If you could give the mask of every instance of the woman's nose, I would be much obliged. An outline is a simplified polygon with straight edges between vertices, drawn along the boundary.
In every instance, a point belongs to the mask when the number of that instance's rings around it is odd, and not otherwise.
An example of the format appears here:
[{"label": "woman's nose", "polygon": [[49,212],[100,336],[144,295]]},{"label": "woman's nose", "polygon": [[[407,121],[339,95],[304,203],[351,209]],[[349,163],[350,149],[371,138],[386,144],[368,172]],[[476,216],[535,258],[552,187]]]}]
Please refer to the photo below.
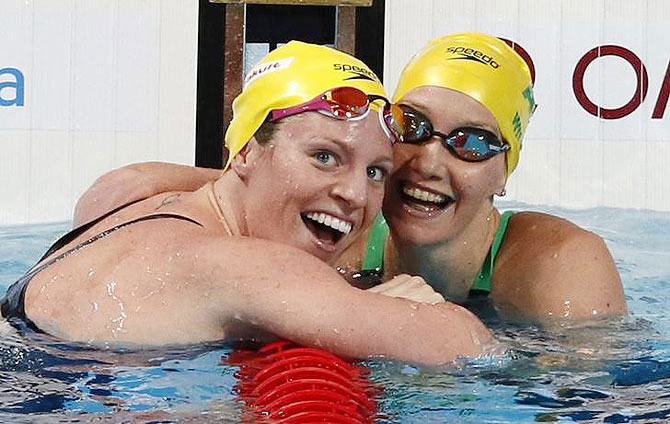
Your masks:
[{"label": "woman's nose", "polygon": [[412,151],[412,157],[410,161],[410,165],[414,171],[418,173],[424,180],[432,180],[441,179],[446,177],[448,167],[447,165],[449,153],[442,145],[441,139],[436,136],[431,138],[428,142],[419,146]]},{"label": "woman's nose", "polygon": [[368,189],[369,183],[366,168],[365,172],[350,172],[343,174],[341,179],[334,185],[332,192],[333,196],[342,200],[349,209],[355,209],[363,207],[367,204],[369,193]]}]

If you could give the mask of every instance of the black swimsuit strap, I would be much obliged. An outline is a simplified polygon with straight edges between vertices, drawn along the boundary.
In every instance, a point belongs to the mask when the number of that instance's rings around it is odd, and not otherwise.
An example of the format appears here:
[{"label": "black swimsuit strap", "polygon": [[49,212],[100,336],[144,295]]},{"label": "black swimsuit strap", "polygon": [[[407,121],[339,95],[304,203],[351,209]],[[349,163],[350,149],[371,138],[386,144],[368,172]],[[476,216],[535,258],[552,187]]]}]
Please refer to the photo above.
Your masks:
[{"label": "black swimsuit strap", "polygon": [[35,266],[28,271],[16,282],[9,287],[0,305],[2,316],[6,317],[14,325],[21,325],[16,322],[15,318],[19,318],[19,322],[23,321],[30,328],[38,332],[42,331],[25,315],[25,303],[24,305],[26,287],[35,275],[49,266],[80,250],[111,233],[125,227],[139,222],[157,219],[177,219],[187,221],[202,227],[202,224],[188,217],[180,215],[167,213],[163,213],[144,216],[118,225],[102,232],[96,235],[72,248],[41,264],[38,264],[51,254],[73,240],[79,235],[101,220],[128,205],[128,204],[114,210],[96,219],[73,230],[62,237],[56,242]]},{"label": "black swimsuit strap", "polygon": [[61,249],[64,246],[68,244],[90,228],[104,219],[123,209],[146,199],[142,198],[122,205],[72,230],[65,234],[57,240],[37,262],[38,264],[56,251]]},{"label": "black swimsuit strap", "polygon": [[[111,233],[130,225],[140,222],[149,220],[169,218],[182,220],[190,222],[202,227],[202,224],[188,217],[176,214],[165,213],[144,216],[118,225],[117,225],[98,234],[42,264],[29,270],[25,277],[31,277],[47,267],[63,259],[71,254],[76,252]],[[48,251],[52,253],[71,241],[86,230],[110,214],[107,214],[98,219],[82,226],[68,233],[56,242]],[[54,248],[58,243],[62,243],[60,247]],[[69,237],[75,232],[75,236]],[[43,258],[49,256],[47,253]],[[42,258],[38,263],[43,260]]]}]

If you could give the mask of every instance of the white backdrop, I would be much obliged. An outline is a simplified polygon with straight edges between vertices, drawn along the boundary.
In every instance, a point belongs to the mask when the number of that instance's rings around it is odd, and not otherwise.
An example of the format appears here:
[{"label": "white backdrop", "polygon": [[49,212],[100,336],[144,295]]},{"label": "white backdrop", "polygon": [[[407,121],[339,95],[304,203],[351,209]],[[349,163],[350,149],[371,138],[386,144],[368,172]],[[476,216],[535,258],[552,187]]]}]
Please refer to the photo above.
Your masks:
[{"label": "white backdrop", "polygon": [[[400,72],[413,53],[435,36],[458,31],[476,31],[487,32],[519,43],[531,56],[536,72],[535,99],[539,106],[529,126],[518,169],[510,178],[507,191],[509,198],[531,203],[577,207],[608,206],[670,210],[670,109],[661,113],[670,91],[670,6],[667,0],[386,0],[384,80],[387,88],[392,93]],[[609,109],[619,109],[632,100],[632,106],[619,119],[605,119],[592,115],[580,104],[573,88],[574,74],[583,82],[585,96],[595,105]],[[634,98],[638,84],[637,71],[643,81],[642,64],[648,75],[647,96]],[[596,47],[609,45],[594,53],[593,59],[580,74],[577,64],[585,54]],[[642,63],[635,69],[624,57],[633,61],[635,55]],[[659,99],[664,78],[666,87]]]},{"label": "white backdrop", "polygon": [[[2,0],[0,23],[0,225],[68,220],[77,197],[103,172],[128,163],[145,160],[159,160],[194,164],[198,1],[192,0]],[[531,55],[536,71],[536,101],[540,106],[529,127],[519,167],[508,183],[508,198],[533,203],[573,207],[608,206],[670,210],[670,111],[663,110],[670,90],[670,29],[670,8],[665,0],[560,0],[386,0],[385,84],[391,92],[403,65],[416,50],[436,35],[463,30],[485,31],[517,42]],[[634,68],[622,57],[639,58],[648,76],[647,92],[619,119],[603,119],[589,114],[577,99],[572,81],[581,58],[597,46],[614,46],[625,54],[607,55],[607,47],[583,69],[584,96],[597,106],[617,110],[633,99],[638,79]]]},{"label": "white backdrop", "polygon": [[0,203],[0,225],[70,220],[76,199],[101,173],[128,163],[146,160],[160,160],[192,164],[195,156],[195,115],[198,1],[177,0],[3,0],[0,9]]}]

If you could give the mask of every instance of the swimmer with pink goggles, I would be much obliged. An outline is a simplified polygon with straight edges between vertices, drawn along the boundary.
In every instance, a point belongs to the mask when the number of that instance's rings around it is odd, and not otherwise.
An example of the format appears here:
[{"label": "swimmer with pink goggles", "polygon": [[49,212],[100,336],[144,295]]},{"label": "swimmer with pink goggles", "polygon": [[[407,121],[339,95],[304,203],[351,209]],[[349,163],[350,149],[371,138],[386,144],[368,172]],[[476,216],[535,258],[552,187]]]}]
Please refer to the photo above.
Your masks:
[{"label": "swimmer with pink goggles", "polygon": [[400,106],[390,103],[384,96],[368,95],[355,87],[336,87],[307,102],[298,105],[285,108],[272,110],[269,115],[269,122],[275,122],[286,117],[309,111],[316,111],[337,119],[350,120],[362,119],[368,114],[371,104],[378,100],[382,100],[384,105],[379,115],[385,132],[392,142],[401,142],[411,144],[422,144],[434,137],[439,137],[447,150],[459,159],[470,162],[482,161],[508,150],[509,146],[489,131],[477,128],[460,128],[447,135],[434,130],[431,122],[425,115],[408,106]]}]

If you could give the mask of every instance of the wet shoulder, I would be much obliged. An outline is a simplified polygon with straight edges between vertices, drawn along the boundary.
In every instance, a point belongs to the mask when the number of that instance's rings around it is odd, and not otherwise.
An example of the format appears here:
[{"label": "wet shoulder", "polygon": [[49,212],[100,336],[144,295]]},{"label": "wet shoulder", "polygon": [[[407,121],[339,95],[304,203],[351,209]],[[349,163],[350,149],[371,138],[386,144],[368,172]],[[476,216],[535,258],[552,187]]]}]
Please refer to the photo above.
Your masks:
[{"label": "wet shoulder", "polygon": [[496,259],[494,275],[494,290],[511,290],[513,285],[515,290],[527,290],[541,285],[541,281],[553,278],[555,274],[570,266],[571,259],[579,253],[581,243],[593,239],[597,241],[598,237],[563,218],[547,214],[535,212],[521,212],[516,214],[510,219],[501,248]]},{"label": "wet shoulder", "polygon": [[525,212],[514,215],[510,221],[506,235],[495,265],[493,289],[494,298],[499,302],[512,305],[517,310],[533,316],[554,310],[567,294],[580,293],[583,282],[579,275],[589,275],[597,264],[590,256],[607,256],[607,250],[601,238],[595,234],[585,230],[565,219],[547,214],[532,212]]}]

